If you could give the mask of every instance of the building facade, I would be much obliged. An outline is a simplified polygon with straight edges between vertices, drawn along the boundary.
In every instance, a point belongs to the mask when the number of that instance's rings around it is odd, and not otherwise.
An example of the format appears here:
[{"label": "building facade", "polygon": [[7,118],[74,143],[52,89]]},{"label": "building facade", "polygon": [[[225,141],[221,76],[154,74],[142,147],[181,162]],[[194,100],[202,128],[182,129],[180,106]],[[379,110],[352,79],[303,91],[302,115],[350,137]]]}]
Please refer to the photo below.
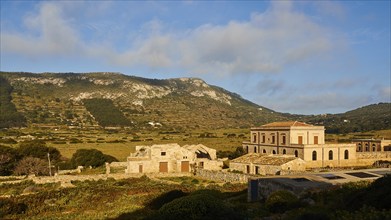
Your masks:
[{"label": "building facade", "polygon": [[306,168],[305,161],[299,158],[293,156],[285,155],[274,155],[270,156],[262,154],[254,153],[250,153],[234,159],[230,162],[230,171],[239,171],[243,173],[249,174],[260,175],[282,175],[290,173],[299,172],[303,172]]},{"label": "building facade", "polygon": [[140,146],[136,146],[136,152],[130,155],[127,159],[127,166],[126,173],[165,173],[188,172],[193,172],[197,169],[201,169],[218,170],[222,169],[223,162],[216,159],[216,150],[207,147],[203,145],[187,145],[182,147],[177,144],[162,144],[164,145]]},{"label": "building facade", "polygon": [[355,145],[356,143],[356,152],[380,152],[391,151],[391,140],[379,139],[353,139],[352,141]]},{"label": "building facade", "polygon": [[251,128],[251,140],[243,143],[243,147],[246,152],[251,153],[273,154],[280,155],[292,155],[305,161],[307,168],[324,167],[335,167],[350,166],[356,159],[356,144],[325,144],[325,130],[324,126],[316,126],[296,121],[289,121],[287,122],[277,122],[271,123],[258,127]]}]

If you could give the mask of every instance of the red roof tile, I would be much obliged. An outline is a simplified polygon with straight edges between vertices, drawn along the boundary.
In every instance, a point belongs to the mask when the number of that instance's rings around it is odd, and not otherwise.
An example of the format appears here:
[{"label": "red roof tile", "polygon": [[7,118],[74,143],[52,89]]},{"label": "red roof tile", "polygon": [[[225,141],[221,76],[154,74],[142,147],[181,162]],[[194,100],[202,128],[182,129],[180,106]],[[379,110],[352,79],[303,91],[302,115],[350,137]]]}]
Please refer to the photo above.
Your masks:
[{"label": "red roof tile", "polygon": [[305,126],[312,126],[314,125],[307,124],[303,122],[295,121],[287,121],[283,122],[275,122],[263,125],[261,126],[264,127],[288,127]]}]

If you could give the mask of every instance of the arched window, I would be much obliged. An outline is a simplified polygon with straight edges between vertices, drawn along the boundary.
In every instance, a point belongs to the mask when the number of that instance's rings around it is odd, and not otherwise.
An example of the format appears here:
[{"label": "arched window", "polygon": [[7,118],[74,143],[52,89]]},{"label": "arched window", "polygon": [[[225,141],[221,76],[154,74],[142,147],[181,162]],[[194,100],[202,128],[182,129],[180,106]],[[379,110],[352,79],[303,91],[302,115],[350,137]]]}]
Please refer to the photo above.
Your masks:
[{"label": "arched window", "polygon": [[362,150],[362,144],[360,143],[358,143],[358,152],[361,152]]},{"label": "arched window", "polygon": [[249,153],[249,149],[247,145],[246,148],[246,153]]},{"label": "arched window", "polygon": [[375,152],[376,150],[376,144],[372,144],[372,151]]},{"label": "arched window", "polygon": [[296,158],[297,156],[298,158],[298,151],[296,149],[294,153]]},{"label": "arched window", "polygon": [[254,146],[254,153],[257,153],[257,148],[258,147]]},{"label": "arched window", "polygon": [[267,154],[266,153],[266,150],[264,149],[263,148],[263,153]]},{"label": "arched window", "polygon": [[365,145],[365,152],[368,152],[369,150],[369,146],[367,142]]},{"label": "arched window", "polygon": [[276,151],[274,150],[271,152],[274,154],[276,154]]},{"label": "arched window", "polygon": [[317,153],[318,152],[314,151],[312,153],[312,160],[315,161],[317,160]]},{"label": "arched window", "polygon": [[286,149],[283,149],[283,154],[286,154]]},{"label": "arched window", "polygon": [[344,159],[349,159],[349,152],[350,151],[346,150],[344,152]]},{"label": "arched window", "polygon": [[329,152],[329,160],[333,160],[333,151],[331,149]]}]

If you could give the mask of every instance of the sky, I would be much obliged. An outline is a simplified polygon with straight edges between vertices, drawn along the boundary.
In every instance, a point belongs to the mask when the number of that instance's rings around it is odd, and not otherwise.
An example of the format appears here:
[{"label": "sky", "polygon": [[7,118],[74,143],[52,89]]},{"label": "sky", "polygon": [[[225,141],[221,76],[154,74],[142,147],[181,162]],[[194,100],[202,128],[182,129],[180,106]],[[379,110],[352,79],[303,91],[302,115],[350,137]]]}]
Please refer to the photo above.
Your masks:
[{"label": "sky", "polygon": [[271,1],[49,1],[13,1],[1,0],[0,57],[0,71],[47,72],[118,72],[128,75],[162,79],[184,77],[198,77],[210,84],[222,87],[262,106],[281,112],[305,114],[341,113],[378,102],[391,102],[391,70],[390,1],[291,1],[287,0]]}]

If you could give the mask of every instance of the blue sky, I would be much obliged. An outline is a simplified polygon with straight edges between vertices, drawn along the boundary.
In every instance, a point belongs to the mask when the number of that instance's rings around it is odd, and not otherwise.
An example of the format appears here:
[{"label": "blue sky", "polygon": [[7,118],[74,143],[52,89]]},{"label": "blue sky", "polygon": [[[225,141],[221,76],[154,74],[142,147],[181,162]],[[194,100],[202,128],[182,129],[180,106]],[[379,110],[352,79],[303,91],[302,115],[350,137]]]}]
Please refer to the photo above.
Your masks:
[{"label": "blue sky", "polygon": [[1,5],[1,71],[50,72],[82,72],[109,71],[150,78],[196,77],[204,79],[208,83],[222,87],[258,104],[282,112],[307,114],[340,113],[366,105],[381,102],[391,102],[390,39],[390,1],[114,1],[17,1],[0,1]]}]

